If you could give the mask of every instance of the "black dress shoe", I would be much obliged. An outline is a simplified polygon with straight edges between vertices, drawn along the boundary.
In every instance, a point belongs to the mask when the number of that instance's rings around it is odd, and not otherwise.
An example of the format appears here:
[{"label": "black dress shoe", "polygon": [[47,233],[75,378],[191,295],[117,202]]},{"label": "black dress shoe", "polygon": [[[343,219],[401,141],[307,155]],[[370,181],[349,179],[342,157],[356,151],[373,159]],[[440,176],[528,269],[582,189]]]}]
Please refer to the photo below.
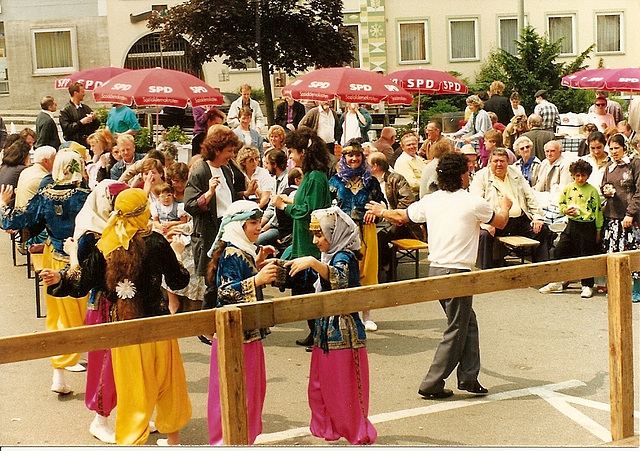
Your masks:
[{"label": "black dress shoe", "polygon": [[471,393],[478,394],[487,394],[489,390],[484,387],[476,380],[471,382],[458,382],[458,389],[467,391]]},{"label": "black dress shoe", "polygon": [[204,335],[199,335],[198,338],[201,342],[209,346],[212,346],[212,342],[209,338]]},{"label": "black dress shoe", "polygon": [[310,334],[304,339],[300,340],[296,340],[296,344],[300,346],[306,346],[304,347],[312,346],[313,344],[313,338],[312,334]]},{"label": "black dress shoe", "polygon": [[443,389],[442,391],[436,392],[426,392],[419,389],[418,392],[423,398],[428,399],[441,399],[450,397],[454,394],[452,390],[448,389]]},{"label": "black dress shoe", "polygon": [[305,346],[305,351],[307,352],[311,352],[313,351],[313,347],[311,346],[307,346],[306,348]]}]

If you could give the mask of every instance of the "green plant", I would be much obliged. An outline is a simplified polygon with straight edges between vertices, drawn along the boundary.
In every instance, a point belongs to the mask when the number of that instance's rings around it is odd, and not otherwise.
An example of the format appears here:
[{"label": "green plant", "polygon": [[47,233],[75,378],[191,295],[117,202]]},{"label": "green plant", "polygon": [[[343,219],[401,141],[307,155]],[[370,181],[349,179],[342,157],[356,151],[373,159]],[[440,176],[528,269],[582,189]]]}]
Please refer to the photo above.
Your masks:
[{"label": "green plant", "polygon": [[105,107],[100,107],[95,110],[95,112],[97,117],[100,122],[101,126],[106,126],[108,116],[109,112],[109,109]]},{"label": "green plant", "polygon": [[135,134],[134,140],[136,147],[136,151],[143,153],[147,151],[152,148],[151,141],[151,130],[147,127],[142,127],[136,135]]},{"label": "green plant", "polygon": [[575,111],[586,111],[590,104],[591,94],[561,86],[561,77],[585,68],[585,64],[595,45],[589,47],[581,53],[572,61],[560,62],[561,41],[550,42],[546,35],[541,37],[532,26],[527,26],[522,32],[516,44],[517,52],[513,55],[501,49],[492,52],[483,63],[475,84],[469,87],[470,92],[476,92],[480,90],[487,90],[493,80],[502,80],[506,85],[505,96],[509,95],[512,90],[518,90],[522,99],[522,104],[528,112],[534,111],[535,103],[534,95],[537,90],[546,89],[549,94],[549,100],[556,104],[560,112]]},{"label": "green plant", "polygon": [[170,142],[177,142],[181,144],[186,144],[191,141],[185,132],[177,125],[176,125],[169,128],[163,135],[163,140]]},{"label": "green plant", "polygon": [[265,93],[263,88],[258,89],[252,88],[251,93],[251,98],[259,102],[264,102],[265,100]]}]

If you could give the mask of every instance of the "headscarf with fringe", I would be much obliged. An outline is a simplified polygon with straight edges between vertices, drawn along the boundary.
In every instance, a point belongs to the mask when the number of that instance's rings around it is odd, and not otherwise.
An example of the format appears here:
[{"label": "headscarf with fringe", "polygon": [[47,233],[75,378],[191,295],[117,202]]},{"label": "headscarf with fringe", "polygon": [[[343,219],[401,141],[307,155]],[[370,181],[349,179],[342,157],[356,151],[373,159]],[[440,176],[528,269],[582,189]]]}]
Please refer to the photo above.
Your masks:
[{"label": "headscarf with fringe", "polygon": [[121,192],[116,198],[114,209],[103,231],[102,237],[97,244],[98,249],[102,252],[106,259],[111,252],[121,247],[128,251],[130,242],[137,232],[146,230],[151,216],[148,197],[144,190],[137,188],[130,188]]}]

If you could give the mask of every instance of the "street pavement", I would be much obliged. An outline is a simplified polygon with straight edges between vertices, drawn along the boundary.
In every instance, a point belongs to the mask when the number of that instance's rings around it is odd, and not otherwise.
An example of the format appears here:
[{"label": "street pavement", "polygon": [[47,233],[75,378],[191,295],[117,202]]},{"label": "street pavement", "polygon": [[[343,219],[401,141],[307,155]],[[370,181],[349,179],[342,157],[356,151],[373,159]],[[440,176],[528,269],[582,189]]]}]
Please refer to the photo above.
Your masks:
[{"label": "street pavement", "polygon": [[[591,447],[610,440],[607,311],[606,297],[600,294],[591,299],[581,299],[579,281],[562,294],[541,295],[535,287],[474,296],[474,307],[479,320],[482,365],[479,381],[490,390],[489,396],[479,397],[457,390],[455,373],[447,381],[447,388],[454,389],[455,395],[445,400],[424,400],[417,393],[418,386],[429,366],[445,325],[445,317],[438,303],[433,302],[376,310],[371,313],[380,329],[368,335],[370,378],[370,417],[378,431],[377,446],[445,446],[468,447],[511,446],[542,447]],[[84,406],[85,373],[67,373],[67,382],[75,389],[71,395],[61,396],[49,391],[52,373],[48,359],[0,365],[0,446],[96,446],[103,445],[87,431],[94,414]],[[263,415],[264,429],[256,444],[302,446],[349,445],[344,439],[330,443],[310,435],[308,428],[310,414],[306,394],[310,355],[293,342],[306,335],[306,322],[276,325],[264,342],[267,368],[267,391]],[[9,236],[0,231],[0,336],[8,336],[45,330],[45,320],[35,318],[34,283],[26,278],[25,266],[12,267]],[[206,410],[210,348],[194,337],[179,339],[194,413],[181,435],[184,445],[202,445],[207,443]],[[633,304],[634,339],[635,429],[637,436],[639,427],[640,359],[640,304]],[[401,265],[400,278],[407,279],[413,275],[413,265]],[[283,296],[277,289],[267,289],[266,297]],[[149,439],[150,446],[164,435],[155,433]],[[421,275],[426,275],[426,260],[421,266]],[[18,263],[25,263],[25,257],[18,256]]]}]

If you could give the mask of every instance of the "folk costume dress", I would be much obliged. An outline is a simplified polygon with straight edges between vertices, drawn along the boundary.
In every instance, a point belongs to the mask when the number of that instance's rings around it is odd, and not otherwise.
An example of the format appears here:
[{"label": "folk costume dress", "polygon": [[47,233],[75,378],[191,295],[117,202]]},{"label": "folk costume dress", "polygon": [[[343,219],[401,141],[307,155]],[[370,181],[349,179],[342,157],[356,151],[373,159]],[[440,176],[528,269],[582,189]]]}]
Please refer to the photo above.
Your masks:
[{"label": "folk costume dress", "polygon": [[[74,239],[78,242],[78,259],[81,267],[94,251],[112,211],[116,195],[123,190],[130,187],[126,184],[109,179],[105,179],[97,184],[86,200],[75,221]],[[103,417],[108,417],[117,404],[117,397],[112,365],[111,350],[107,349],[89,351],[87,355],[87,375],[85,397],[85,404],[88,409]],[[90,290],[85,321],[85,325],[93,325],[107,323],[110,316],[111,302],[105,294],[105,286],[96,286]]]},{"label": "folk costume dress", "polygon": [[[365,329],[358,312],[316,319],[308,391],[308,398],[311,414],[310,430],[313,435],[332,442],[344,436],[351,444],[373,444],[377,437],[377,431],[368,418],[369,402],[369,372]],[[310,229],[321,230],[331,245],[327,252],[321,254],[321,261],[329,266],[329,281],[318,277],[316,284],[317,291],[326,291],[360,286],[359,265],[354,252],[360,249],[360,240],[355,223],[337,206],[313,212]]]},{"label": "folk costume dress", "polygon": [[[69,269],[63,274],[61,283],[50,288],[51,294],[85,293],[97,285],[108,287],[107,275],[113,251],[133,252],[132,241],[136,241],[136,252],[142,252],[135,260],[140,265],[131,271],[130,277],[119,281],[113,289],[107,287],[106,295],[112,304],[110,315],[111,322],[170,314],[161,292],[162,277],[173,290],[183,288],[189,282],[189,274],[179,262],[166,239],[157,232],[147,232],[150,213],[147,195],[142,189],[131,188],[123,191],[116,198],[114,210],[95,249],[84,261],[83,266]],[[116,421],[116,443],[120,445],[145,445],[150,432],[149,423],[155,408],[156,412],[155,426],[162,433],[172,433],[180,430],[190,420],[192,411],[187,389],[185,373],[177,339],[166,340],[112,348],[112,361],[115,383],[118,396],[118,409]]]},{"label": "folk costume dress", "polygon": [[[234,304],[257,302],[263,299],[261,288],[256,288],[254,276],[259,272],[256,263],[257,248],[247,237],[242,226],[247,219],[259,219],[263,214],[254,201],[239,200],[232,203],[228,208],[213,246],[209,253],[210,259],[220,240],[226,244],[217,266],[216,284],[218,288],[217,307]],[[256,438],[262,431],[262,413],[266,391],[266,373],[262,340],[269,333],[268,329],[244,331],[244,359],[250,444],[254,443]],[[217,342],[217,338],[212,339],[208,401],[209,445],[223,445]]]},{"label": "folk costume dress", "polygon": [[[52,171],[53,183],[39,190],[26,206],[12,210],[2,209],[2,229],[22,229],[40,225],[46,228],[49,238],[46,242],[43,254],[43,267],[59,271],[67,265],[70,257],[63,251],[63,241],[73,235],[75,218],[83,206],[90,191],[80,187],[84,170],[84,162],[81,156],[74,151],[67,150],[58,153]],[[84,295],[77,297],[55,297],[48,294],[45,286],[45,300],[47,308],[46,331],[61,330],[84,325],[88,296]],[[61,369],[78,364],[80,353],[54,356],[50,358],[54,369]]]},{"label": "folk costume dress", "polygon": [[364,157],[360,168],[353,169],[348,166],[343,153],[348,152],[349,146],[343,149],[338,173],[330,179],[329,184],[331,194],[337,201],[340,208],[357,224],[362,245],[360,252],[364,255],[360,263],[360,278],[361,285],[366,286],[378,284],[378,245],[377,232],[375,223],[364,224],[365,205],[370,201],[386,202],[378,180],[372,176],[370,166]]}]

